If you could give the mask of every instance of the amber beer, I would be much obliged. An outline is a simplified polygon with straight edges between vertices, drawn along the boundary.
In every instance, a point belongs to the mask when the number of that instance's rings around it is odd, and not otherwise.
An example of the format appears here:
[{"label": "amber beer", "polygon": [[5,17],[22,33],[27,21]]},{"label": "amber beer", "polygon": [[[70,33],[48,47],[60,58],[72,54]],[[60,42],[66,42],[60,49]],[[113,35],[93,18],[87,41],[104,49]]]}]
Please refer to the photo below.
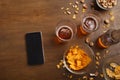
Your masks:
[{"label": "amber beer", "polygon": [[98,24],[98,20],[96,16],[94,15],[88,15],[84,17],[82,21],[82,24],[79,28],[80,32],[84,35],[86,35],[97,30],[99,26]]},{"label": "amber beer", "polygon": [[119,30],[115,30],[111,29],[109,30],[98,38],[97,42],[99,47],[103,48],[107,48],[112,45],[118,43],[120,40],[120,28]]},{"label": "amber beer", "polygon": [[57,29],[56,34],[59,44],[60,43],[68,41],[71,39],[72,39],[73,35],[73,30],[68,26],[65,25],[61,26]]},{"label": "amber beer", "polygon": [[74,33],[75,35],[75,29],[74,31],[75,27],[75,26],[71,21],[67,20],[66,20],[59,22],[59,24],[57,26],[55,31],[56,33],[55,32],[56,36],[55,41],[58,43],[62,43],[70,41],[73,37]]}]

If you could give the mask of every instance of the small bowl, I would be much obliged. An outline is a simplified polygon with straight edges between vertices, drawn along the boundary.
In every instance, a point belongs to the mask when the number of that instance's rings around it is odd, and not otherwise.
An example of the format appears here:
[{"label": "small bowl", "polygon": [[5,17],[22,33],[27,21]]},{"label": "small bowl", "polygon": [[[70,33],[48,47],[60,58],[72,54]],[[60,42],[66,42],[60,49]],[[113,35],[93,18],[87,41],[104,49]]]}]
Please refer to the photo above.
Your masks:
[{"label": "small bowl", "polygon": [[110,69],[110,70],[114,69],[109,65],[112,63],[117,63],[115,64],[120,65],[120,54],[115,54],[117,55],[111,55],[106,57],[103,61],[104,63],[103,64],[103,68],[102,66],[103,73],[105,80],[114,80],[108,76],[106,72],[106,68]]},{"label": "small bowl", "polygon": [[110,8],[106,8],[101,5],[98,0],[96,0],[96,2],[98,6],[99,7],[104,10],[109,10],[113,8],[117,5],[117,0],[116,1],[116,5],[115,5]]},{"label": "small bowl", "polygon": [[[69,63],[68,63],[66,58],[67,52],[70,48],[66,50],[63,56],[63,63],[67,70],[72,73],[74,74],[81,75],[87,73],[88,73],[92,70],[94,65],[95,65],[95,58],[93,50],[87,45],[86,44],[83,44],[79,45],[79,48],[85,52],[86,52],[86,53],[89,57],[90,59],[91,57],[91,62],[85,67],[82,69],[78,70],[74,70],[69,67]],[[72,46],[74,46],[73,44]],[[76,46],[76,45],[75,44],[75,46]]]}]

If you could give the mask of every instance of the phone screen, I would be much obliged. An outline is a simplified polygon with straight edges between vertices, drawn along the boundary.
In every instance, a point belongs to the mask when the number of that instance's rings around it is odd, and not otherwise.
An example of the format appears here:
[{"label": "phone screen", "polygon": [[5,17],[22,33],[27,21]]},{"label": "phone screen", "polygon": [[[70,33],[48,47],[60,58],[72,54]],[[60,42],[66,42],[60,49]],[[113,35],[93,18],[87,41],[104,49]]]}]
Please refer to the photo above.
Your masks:
[{"label": "phone screen", "polygon": [[27,56],[27,60],[29,65],[33,65],[44,64],[44,58],[43,51],[42,38],[42,32],[35,32],[31,33],[27,33],[25,37],[26,39],[26,46]]}]

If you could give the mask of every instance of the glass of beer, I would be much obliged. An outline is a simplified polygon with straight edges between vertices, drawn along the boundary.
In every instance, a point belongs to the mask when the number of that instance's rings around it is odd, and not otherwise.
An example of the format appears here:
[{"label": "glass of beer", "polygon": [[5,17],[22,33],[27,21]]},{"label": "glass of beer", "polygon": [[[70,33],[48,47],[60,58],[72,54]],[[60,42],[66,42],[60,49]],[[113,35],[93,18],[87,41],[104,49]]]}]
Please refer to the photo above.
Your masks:
[{"label": "glass of beer", "polygon": [[76,32],[75,30],[76,28],[75,24],[71,21],[69,20],[62,20],[64,21],[60,21],[57,26],[55,30],[56,37],[55,40],[57,43],[61,43],[70,41],[73,37]]},{"label": "glass of beer", "polygon": [[83,18],[82,19],[82,24],[79,28],[79,32],[84,35],[90,34],[91,33],[95,31],[99,28],[100,24],[99,25],[100,21],[100,16],[97,16],[97,15],[93,13],[88,13],[90,14],[85,14]]}]

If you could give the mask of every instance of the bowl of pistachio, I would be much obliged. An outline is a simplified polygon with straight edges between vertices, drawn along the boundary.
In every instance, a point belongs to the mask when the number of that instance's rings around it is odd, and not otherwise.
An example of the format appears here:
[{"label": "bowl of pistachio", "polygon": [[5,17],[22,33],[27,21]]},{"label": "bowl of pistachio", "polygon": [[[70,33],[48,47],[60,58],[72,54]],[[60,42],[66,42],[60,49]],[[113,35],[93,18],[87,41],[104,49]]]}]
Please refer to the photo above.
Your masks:
[{"label": "bowl of pistachio", "polygon": [[96,2],[98,6],[99,7],[104,10],[108,10],[113,8],[113,7],[117,5],[117,0],[96,0]]}]

